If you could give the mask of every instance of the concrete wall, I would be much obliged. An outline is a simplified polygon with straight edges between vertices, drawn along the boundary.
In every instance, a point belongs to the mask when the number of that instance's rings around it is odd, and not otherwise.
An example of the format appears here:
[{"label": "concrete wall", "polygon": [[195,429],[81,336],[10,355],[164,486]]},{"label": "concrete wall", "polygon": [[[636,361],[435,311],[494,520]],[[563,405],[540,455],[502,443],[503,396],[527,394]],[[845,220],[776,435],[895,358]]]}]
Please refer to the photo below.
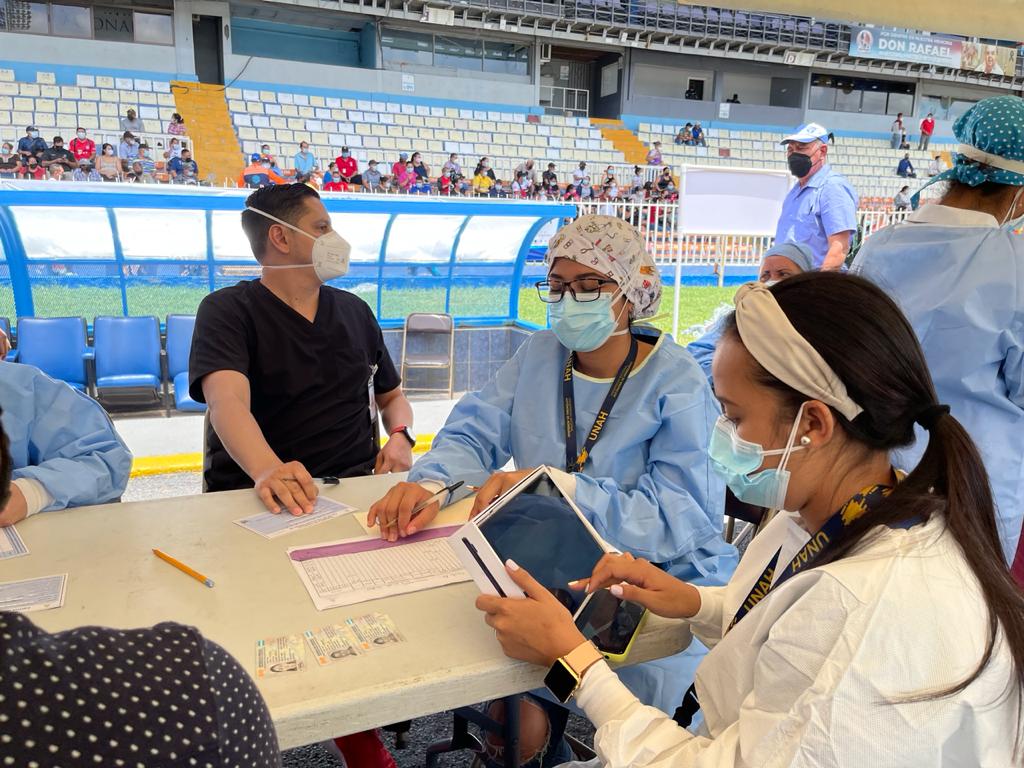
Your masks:
[{"label": "concrete wall", "polygon": [[175,46],[140,44],[66,38],[59,38],[59,44],[54,44],[57,39],[39,35],[8,33],[0,33],[0,61],[38,63],[43,71],[51,71],[59,67],[68,67],[78,70],[120,70],[128,74],[143,73],[161,74],[166,78],[191,78],[194,67],[180,69]]}]

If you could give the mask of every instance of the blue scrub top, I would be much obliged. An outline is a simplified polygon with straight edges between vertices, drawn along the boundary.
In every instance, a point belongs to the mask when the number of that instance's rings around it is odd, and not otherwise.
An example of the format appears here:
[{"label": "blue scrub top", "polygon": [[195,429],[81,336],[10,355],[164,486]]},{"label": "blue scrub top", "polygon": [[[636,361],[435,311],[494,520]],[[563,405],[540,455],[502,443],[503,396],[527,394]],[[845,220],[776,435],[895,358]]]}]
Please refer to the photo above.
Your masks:
[{"label": "blue scrub top", "polygon": [[785,198],[777,227],[775,239],[776,244],[788,242],[802,243],[809,246],[813,252],[815,270],[822,266],[828,251],[828,236],[848,231],[855,232],[857,228],[857,214],[858,195],[845,177],[826,164],[802,188],[799,182],[795,184]]}]

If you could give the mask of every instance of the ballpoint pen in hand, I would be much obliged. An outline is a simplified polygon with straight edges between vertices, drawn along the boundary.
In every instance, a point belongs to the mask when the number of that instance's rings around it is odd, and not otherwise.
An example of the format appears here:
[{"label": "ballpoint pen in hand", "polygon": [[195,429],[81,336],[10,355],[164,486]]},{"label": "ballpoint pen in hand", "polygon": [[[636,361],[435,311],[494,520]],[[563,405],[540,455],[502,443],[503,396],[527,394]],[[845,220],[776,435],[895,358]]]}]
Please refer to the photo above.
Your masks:
[{"label": "ballpoint pen in hand", "polygon": [[418,504],[412,511],[410,515],[410,520],[422,511],[431,505],[438,502],[448,494],[452,493],[463,485],[464,481],[459,480],[451,485],[439,490],[428,498]]}]

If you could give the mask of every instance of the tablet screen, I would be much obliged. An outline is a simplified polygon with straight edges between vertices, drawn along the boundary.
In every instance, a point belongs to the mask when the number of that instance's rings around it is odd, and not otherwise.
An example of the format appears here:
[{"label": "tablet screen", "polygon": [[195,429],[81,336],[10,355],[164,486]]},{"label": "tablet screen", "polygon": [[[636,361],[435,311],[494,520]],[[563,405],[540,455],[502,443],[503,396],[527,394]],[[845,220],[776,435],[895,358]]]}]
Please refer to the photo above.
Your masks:
[{"label": "tablet screen", "polygon": [[568,589],[568,582],[588,577],[605,552],[548,476],[543,473],[479,525],[480,530],[502,562],[512,559],[546,587],[575,615],[586,593]]}]

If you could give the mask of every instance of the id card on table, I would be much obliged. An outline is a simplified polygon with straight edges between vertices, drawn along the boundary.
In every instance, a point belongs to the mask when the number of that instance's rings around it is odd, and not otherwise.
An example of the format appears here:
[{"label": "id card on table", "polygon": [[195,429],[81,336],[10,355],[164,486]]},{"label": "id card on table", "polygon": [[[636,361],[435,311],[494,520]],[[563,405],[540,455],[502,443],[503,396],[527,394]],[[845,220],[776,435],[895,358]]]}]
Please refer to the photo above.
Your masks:
[{"label": "id card on table", "polygon": [[288,635],[279,637],[262,639],[256,642],[256,675],[257,679],[291,675],[305,670],[305,649],[302,637],[298,635]]},{"label": "id card on table", "polygon": [[305,638],[317,661],[320,666],[325,666],[345,659],[357,657],[363,653],[359,643],[349,628],[339,624],[333,624],[314,630],[307,630],[304,634]]},{"label": "id card on table", "polygon": [[346,624],[364,651],[399,643],[405,640],[404,636],[399,633],[390,617],[382,613],[375,613],[347,619]]}]

